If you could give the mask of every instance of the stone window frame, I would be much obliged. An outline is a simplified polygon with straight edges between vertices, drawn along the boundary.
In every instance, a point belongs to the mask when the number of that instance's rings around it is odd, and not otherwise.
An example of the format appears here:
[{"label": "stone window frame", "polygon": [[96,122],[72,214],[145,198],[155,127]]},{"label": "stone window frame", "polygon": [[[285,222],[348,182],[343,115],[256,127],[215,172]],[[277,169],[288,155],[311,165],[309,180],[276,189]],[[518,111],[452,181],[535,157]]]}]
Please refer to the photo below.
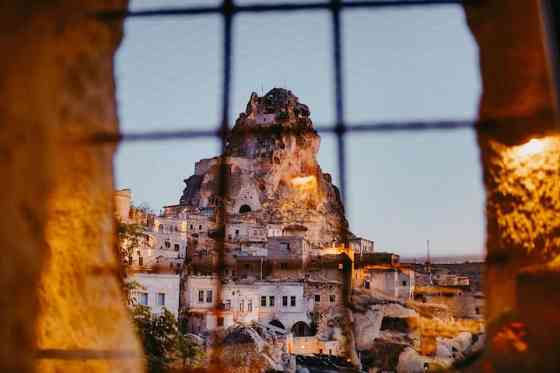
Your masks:
[{"label": "stone window frame", "polygon": [[[141,12],[128,12],[126,8],[108,11],[102,10],[90,4],[84,2],[80,2],[84,9],[80,9],[80,6],[68,7],[69,9],[64,9],[64,6],[69,2],[63,1],[60,10],[63,10],[62,15],[66,15],[72,19],[77,9],[79,15],[100,13],[99,15],[104,17],[115,18],[119,21],[118,22],[93,22],[91,29],[95,37],[95,32],[101,31],[104,35],[109,35],[111,41],[107,44],[105,49],[101,50],[100,48],[99,53],[100,63],[91,66],[98,65],[100,69],[93,72],[99,72],[99,80],[103,81],[105,82],[97,87],[101,88],[94,94],[103,99],[103,95],[109,97],[109,101],[102,101],[108,104],[104,107],[110,107],[115,108],[114,92],[114,85],[110,84],[104,84],[108,82],[111,83],[112,81],[113,68],[105,68],[109,66],[112,67],[111,62],[118,45],[122,31],[122,21],[123,17],[133,17],[147,15],[151,16],[158,15],[157,11],[149,12],[151,11]],[[510,12],[496,13],[492,5],[499,4],[499,1],[490,0],[486,2],[482,2],[479,9],[466,7],[467,11],[467,19],[481,50],[481,54],[485,54],[485,58],[481,59],[482,70],[481,72],[483,77],[489,78],[488,72],[493,70],[498,74],[502,75],[501,77],[506,79],[495,79],[498,81],[507,83],[508,80],[506,75],[507,69],[492,69],[492,62],[497,61],[504,63],[501,61],[508,61],[510,56],[515,60],[510,63],[514,66],[516,65],[520,66],[523,65],[516,60],[515,53],[508,55],[507,51],[515,48],[506,48],[512,46],[506,44],[512,42],[511,40],[504,40],[503,43],[505,48],[493,48],[492,52],[488,46],[488,39],[484,36],[487,31],[485,31],[486,21],[484,16],[489,19],[492,19],[502,25],[516,25],[515,12]],[[507,241],[507,238],[512,238],[510,232],[498,225],[494,225],[495,221],[489,221],[493,224],[487,224],[488,237],[487,244],[488,250],[489,268],[497,277],[506,279],[506,282],[509,281],[508,285],[512,288],[519,289],[513,285],[519,284],[514,281],[519,281],[522,286],[531,286],[528,284],[524,283],[523,276],[531,276],[531,274],[523,272],[524,266],[515,261],[518,258],[512,257],[512,253],[506,252],[502,252],[498,250],[501,246],[499,244],[500,240]],[[339,140],[338,145],[339,149],[339,168],[344,169],[344,152],[340,150],[344,148],[343,133],[353,130],[352,126],[345,126],[344,120],[338,120],[343,118],[342,103],[343,101],[341,92],[343,84],[341,64],[342,66],[341,49],[341,42],[340,31],[341,27],[340,18],[340,11],[346,7],[339,2],[334,1],[330,4],[325,2],[324,9],[330,10],[333,16],[333,27],[335,38],[334,38],[335,53],[333,53],[335,62],[335,86],[337,107],[336,114],[337,119],[336,124],[331,131],[337,134]],[[492,145],[501,140],[508,140],[508,137],[516,138],[517,134],[504,134],[497,130],[497,133],[484,133],[478,129],[477,129],[479,137],[479,143],[482,154],[482,160],[483,170],[486,174],[487,177],[490,171],[508,172],[509,170],[500,169],[496,164],[491,163],[496,160],[495,154],[491,154],[493,150]],[[108,142],[115,143],[121,140],[134,139],[142,138],[142,136],[129,136],[125,134],[118,135],[112,131],[116,128],[116,115],[112,114],[109,112],[106,117],[107,120],[90,119],[91,115],[87,114],[84,116],[86,125],[89,120],[93,126],[82,126],[85,127],[90,127],[96,130],[105,131],[109,128],[109,133],[102,133],[100,137],[94,136],[96,141],[103,142],[103,141]],[[223,15],[225,28],[224,49],[227,52],[231,52],[232,24],[232,20],[235,14],[238,14],[250,10],[251,6],[236,6],[227,1],[226,1],[222,7],[218,6],[213,9],[211,7],[206,9],[205,14],[214,13]],[[16,364],[13,366],[21,366],[17,363],[23,361],[25,365],[30,360],[29,356],[38,356],[41,358],[48,358],[48,354],[40,349],[38,354],[36,355],[35,346],[33,345],[34,339],[30,337],[24,341],[27,342],[23,345],[6,343],[6,347],[4,347],[4,351],[13,351],[14,355],[11,362],[4,361],[0,363],[0,371],[7,371],[11,369],[1,369],[4,366],[9,363]],[[491,116],[498,112],[506,112],[514,105],[511,105],[512,100],[507,101],[507,96],[506,99],[501,101],[502,106],[497,105],[493,97],[493,91],[492,82],[485,81],[483,84],[483,90],[485,95],[481,104],[482,109],[479,111],[480,116],[479,118],[483,125],[484,121],[492,118]],[[400,130],[411,130],[415,128],[430,129],[471,128],[472,126],[472,120],[468,124],[462,123],[459,121],[452,121],[445,123],[440,122],[424,123],[408,123],[408,126],[393,125],[390,123],[379,127],[379,131]],[[517,298],[510,295],[505,299],[505,302],[499,301],[501,296],[499,286],[489,286],[490,291],[488,294],[488,299],[496,304],[492,304],[489,312],[490,318],[496,316],[496,312],[500,310],[500,304],[513,305],[517,310],[517,305],[511,303]],[[105,160],[94,164],[97,166],[106,166],[106,172],[96,176],[103,176],[96,178],[91,178],[91,184],[102,189],[107,192],[109,190],[111,182],[105,183],[103,187],[101,188],[103,182],[110,180],[112,170],[110,166],[111,158],[109,155]],[[224,96],[223,107],[229,109],[229,91],[231,76],[231,53],[224,53]],[[491,209],[492,211],[499,210],[504,207],[504,204],[493,199],[495,189],[493,189],[491,182],[497,181],[487,179],[488,183],[485,184],[487,195],[487,207]],[[76,22],[75,24],[69,25],[71,32],[67,33],[58,32],[60,39],[55,39],[58,45],[63,44],[69,40],[75,41],[67,35],[79,35],[82,30],[81,27],[84,27],[81,22]],[[546,132],[548,129],[545,124],[539,124],[534,117],[533,120],[534,128],[521,128],[522,137],[526,135],[534,135],[538,132]],[[544,104],[538,102],[537,105],[526,105],[520,110],[528,110],[524,112],[514,111],[512,112],[518,116],[525,116],[535,114],[530,110],[546,108],[550,108],[548,104]],[[9,316],[7,317],[0,317],[0,319],[7,321],[9,326],[12,321],[16,325],[25,325],[19,319],[19,313],[13,313],[11,309],[9,309],[7,314],[4,314],[0,309],[0,316]],[[531,4],[534,2],[528,1],[523,1],[519,7],[518,13],[521,13],[529,19],[532,23],[525,25],[525,27],[534,29],[535,22],[532,20],[535,18],[533,13],[524,11],[527,10],[521,7],[524,6],[529,7],[525,4]],[[33,48],[41,43],[48,46],[51,41],[49,34],[52,31],[47,27],[43,29],[44,35],[40,35],[44,39],[33,40]],[[528,97],[530,97],[536,101],[543,98],[537,93],[533,96],[532,94],[531,87],[521,86],[523,87],[514,87],[513,94],[517,94],[525,88],[529,88],[529,90],[522,92]],[[28,336],[34,335],[32,332],[26,331],[35,327],[35,323],[29,321],[37,318],[37,316],[31,313],[26,317],[22,317],[20,318],[30,325],[27,329],[23,326],[21,330],[24,330]],[[36,18],[42,19],[40,12],[44,12],[44,9],[40,8],[35,8],[30,12],[34,16],[27,19],[21,19],[33,26]],[[104,207],[99,207],[99,210],[106,216],[102,216],[102,219],[89,219],[94,221],[96,225],[98,221],[105,221],[110,218],[111,214],[109,205]],[[533,33],[520,33],[519,38],[519,44],[523,44],[524,41],[530,41],[535,38],[539,40],[540,35],[535,36]],[[28,262],[32,262],[34,256],[40,257],[39,256],[43,247],[37,244],[33,250],[29,250],[33,256],[24,258],[28,260]],[[32,308],[34,303],[30,300],[30,305],[23,304],[19,299],[15,299],[14,303],[14,307],[18,305],[23,306],[18,308],[21,312],[25,312],[27,308]],[[101,247],[110,247],[110,243],[108,239],[104,239],[101,244],[94,243],[92,247],[98,247],[99,253],[106,254],[102,251]],[[30,269],[31,273],[28,277],[34,281],[29,282],[30,286],[35,287],[36,283],[41,277]],[[71,91],[70,89],[66,89],[65,94],[68,94],[68,99],[72,101],[74,98],[78,98],[83,92],[76,93]],[[46,97],[43,93],[43,97],[34,95],[40,95],[40,90],[36,90],[37,94],[32,90],[28,90],[31,99],[46,98]],[[68,62],[72,62],[76,60],[76,56],[74,56],[70,53],[66,53],[62,49],[61,52],[64,58],[68,57]],[[522,313],[527,310],[522,308],[532,304],[539,305],[539,302],[533,302],[528,301],[524,302],[519,302],[522,306],[520,310]],[[340,172],[342,181],[341,186],[343,200],[345,193],[344,172]],[[507,272],[510,278],[509,280],[500,275],[500,270],[507,266]],[[223,127],[227,126],[227,119],[229,110],[223,110]],[[545,259],[539,257],[534,260],[532,264],[539,265],[545,264]],[[495,29],[494,33],[502,33],[502,36],[511,30],[505,27],[504,26],[505,31],[500,28]],[[557,67],[557,61],[555,58],[545,54],[545,58],[550,58],[552,67]],[[81,156],[85,154],[82,149],[78,149],[75,153],[77,155],[76,159],[82,159]],[[374,126],[366,126],[361,127],[360,131],[367,130],[375,131]],[[528,238],[523,242],[529,244],[537,242],[538,243],[537,239]],[[544,76],[538,74],[541,72],[532,70],[532,72],[539,76],[531,81],[540,81],[538,80]],[[117,329],[120,329],[128,334],[130,327],[123,327],[119,324]],[[520,290],[519,295],[525,297],[530,296],[531,291],[524,292]],[[127,319],[120,313],[116,313],[118,320],[114,319],[117,321]],[[36,143],[39,144],[43,141],[48,143],[49,140],[42,139],[38,135]],[[292,8],[292,10],[304,5],[291,4],[287,6]],[[208,136],[215,136],[217,131],[209,131],[205,133]],[[500,36],[492,35],[493,42],[498,41],[499,45]],[[5,179],[17,185],[17,177],[12,180],[8,177]],[[13,120],[14,126],[19,126],[26,121],[21,119],[18,124]],[[23,63],[25,60],[19,56],[19,59],[14,59],[15,63],[19,62]],[[33,201],[38,205],[43,198],[34,198]],[[9,259],[8,265],[12,264],[12,262],[17,265],[16,259]],[[33,169],[37,174],[37,176],[41,176],[38,171],[41,167],[37,167]],[[534,282],[534,286],[536,286],[536,290],[539,290],[539,285],[542,282]],[[186,10],[181,13],[185,14],[195,14],[194,12]],[[528,55],[540,57],[540,53],[529,53]],[[505,147],[510,148],[515,145],[506,142]],[[69,172],[64,176],[70,180],[72,172]],[[36,221],[43,221],[48,222],[48,214],[45,219],[37,219]],[[76,131],[77,134],[92,135],[89,133]],[[9,277],[7,280],[9,285],[14,281],[16,281]],[[160,10],[159,15],[169,15],[169,12],[161,12]],[[37,63],[45,62],[45,59],[41,60],[38,55]],[[18,273],[19,277],[27,275],[27,272]],[[44,19],[53,18],[52,14],[47,13],[47,17]],[[41,270],[41,266],[37,266],[36,270],[38,274]],[[8,132],[15,132],[12,127],[8,127]],[[66,124],[61,122],[60,128],[64,129]],[[192,135],[194,137],[193,133],[187,133],[188,136],[183,135],[184,138]],[[487,222],[493,218],[487,214]],[[12,14],[8,13],[7,17],[17,15],[17,13]],[[170,135],[161,136],[161,132],[157,135],[161,138],[166,136],[170,137]],[[125,6],[124,2],[118,2],[118,5]],[[63,150],[60,148],[60,155],[64,156]],[[538,254],[541,251],[542,247],[537,247]],[[181,137],[181,135],[173,134],[172,137]],[[16,348],[21,350],[22,354],[18,354]],[[529,211],[528,215],[534,214],[535,211]],[[516,80],[515,75],[511,75],[512,80]],[[86,83],[90,83],[95,86],[95,82],[89,81]],[[19,355],[26,355],[26,358],[20,358]],[[175,15],[180,15],[181,12],[174,12]],[[509,132],[516,132],[515,127]],[[15,288],[11,286],[6,286],[7,289]],[[267,5],[263,5],[259,7],[267,8]],[[43,127],[47,127],[42,123],[38,123]],[[58,22],[55,18],[51,23]],[[29,41],[21,40],[24,43],[29,43]],[[399,6],[403,6],[401,2],[394,2],[400,4]],[[32,80],[26,81],[26,83],[32,83]],[[20,283],[26,283],[19,278]],[[23,116],[32,114],[22,113]],[[373,7],[376,5],[372,4],[367,6]],[[57,273],[57,268],[55,268],[53,272]],[[533,322],[536,320],[529,320],[528,323]],[[14,42],[16,39],[17,35],[14,35]],[[86,167],[90,165],[89,163],[85,163]],[[430,0],[423,3],[429,4]],[[25,144],[20,144],[24,147],[28,145]],[[48,26],[49,22],[43,22]],[[150,136],[144,136],[144,138],[150,138]],[[54,175],[54,179],[60,176]],[[10,123],[10,121],[3,121],[6,123]],[[26,253],[22,253],[23,256],[27,255]],[[515,46],[516,41],[512,41]],[[81,69],[77,69],[78,74]],[[27,77],[21,77],[21,79],[25,79]],[[111,154],[111,149],[107,154]],[[534,220],[534,215],[530,218]],[[85,271],[83,273],[89,273],[91,272]],[[17,370],[12,367],[12,371]],[[113,26],[107,26],[109,23]],[[48,93],[52,95],[52,92],[46,92]],[[112,264],[106,264],[110,267]],[[495,284],[500,283],[498,280]],[[540,287],[545,288],[542,284]],[[10,345],[16,346],[11,348]],[[269,11],[273,11],[271,7]],[[36,11],[38,15],[34,15]],[[540,67],[536,66],[536,70]],[[42,91],[46,91],[44,87]],[[102,122],[102,126],[98,124]],[[84,176],[86,180],[88,176]],[[18,222],[14,222],[14,224],[18,224]],[[43,242],[41,239],[37,241]],[[523,275],[520,277],[515,275]],[[500,8],[499,6],[494,8]],[[74,13],[71,9],[74,9]],[[493,55],[490,53],[496,53]],[[541,88],[540,91],[544,91]],[[23,117],[21,118],[25,119],[27,118]],[[40,132],[36,133],[40,135]],[[516,292],[514,295],[518,295]],[[502,72],[505,70],[506,73]],[[531,120],[529,122],[531,125]],[[54,83],[56,83],[55,79]],[[72,169],[68,170],[72,171]],[[80,359],[84,358],[77,358]]]}]

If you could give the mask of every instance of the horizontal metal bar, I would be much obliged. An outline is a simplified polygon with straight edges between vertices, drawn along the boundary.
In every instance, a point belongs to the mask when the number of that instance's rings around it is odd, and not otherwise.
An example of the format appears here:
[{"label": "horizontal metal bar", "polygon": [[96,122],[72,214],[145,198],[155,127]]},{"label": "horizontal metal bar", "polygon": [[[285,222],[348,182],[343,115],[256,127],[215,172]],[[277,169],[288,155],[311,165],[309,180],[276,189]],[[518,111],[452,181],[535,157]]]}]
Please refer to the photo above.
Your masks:
[{"label": "horizontal metal bar", "polygon": [[88,139],[87,142],[98,143],[111,143],[124,142],[147,141],[161,141],[179,139],[186,139],[209,138],[214,137],[221,138],[222,130],[178,130],[172,131],[157,131],[129,133],[103,133],[97,134]]},{"label": "horizontal metal bar", "polygon": [[400,122],[386,122],[368,123],[349,125],[345,127],[346,132],[402,132],[434,130],[454,130],[471,128],[474,129],[476,121],[474,120],[441,120],[439,121],[422,121]]},{"label": "horizontal metal bar", "polygon": [[152,17],[179,16],[192,16],[218,14],[224,14],[225,12],[240,13],[286,12],[320,10],[327,10],[336,7],[339,9],[378,8],[391,8],[421,6],[454,5],[459,5],[465,3],[465,1],[459,0],[382,0],[374,1],[363,0],[361,1],[342,1],[338,4],[322,1],[307,3],[287,3],[281,2],[274,4],[256,4],[236,5],[226,8],[221,5],[213,6],[204,6],[161,8],[134,10],[130,10],[120,9],[99,11],[96,15],[103,18],[129,18]]},{"label": "horizontal metal bar", "polygon": [[76,360],[103,360],[126,359],[136,358],[140,356],[134,352],[129,350],[108,350],[86,349],[38,349],[35,354],[35,358],[40,359]]},{"label": "horizontal metal bar", "polygon": [[[383,122],[351,124],[342,126],[320,126],[316,127],[316,131],[320,133],[340,133],[342,127],[344,133],[350,132],[398,132],[455,130],[475,128],[475,120],[442,120],[440,121],[423,121],[401,122]],[[230,134],[228,133],[224,134],[222,129],[213,130],[182,130],[158,131],[123,133],[119,134],[116,133],[98,134],[86,140],[90,143],[111,143],[126,142],[149,141],[166,141],[182,139],[213,138],[221,138]],[[271,129],[264,127],[253,132],[264,132]]]}]

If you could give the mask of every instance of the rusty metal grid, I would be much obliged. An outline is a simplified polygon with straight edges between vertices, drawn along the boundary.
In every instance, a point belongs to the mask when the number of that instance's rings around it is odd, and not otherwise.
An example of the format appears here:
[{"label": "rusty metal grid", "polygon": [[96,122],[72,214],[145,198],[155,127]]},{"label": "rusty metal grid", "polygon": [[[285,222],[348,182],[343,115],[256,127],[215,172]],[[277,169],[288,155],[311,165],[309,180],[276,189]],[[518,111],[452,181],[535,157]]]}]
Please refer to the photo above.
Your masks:
[{"label": "rusty metal grid", "polygon": [[[344,98],[343,49],[341,12],[347,9],[401,8],[410,7],[471,4],[482,0],[360,0],[350,1],[336,0],[301,3],[286,3],[237,5],[233,0],[224,0],[220,5],[149,9],[133,11],[126,9],[102,10],[92,15],[102,20],[143,18],[148,17],[192,17],[210,15],[221,15],[223,20],[223,66],[221,121],[216,127],[211,126],[207,129],[160,130],[154,131],[112,134],[103,133],[87,139],[88,143],[100,144],[105,143],[161,141],[178,139],[191,140],[201,138],[220,138],[223,153],[225,149],[229,128],[230,97],[232,72],[233,20],[234,16],[241,13],[296,12],[326,10],[330,11],[332,23],[332,59],[335,88],[334,102],[335,108],[335,124],[315,127],[318,133],[334,133],[337,139],[337,166],[342,202],[346,202],[346,156],[345,137],[346,133],[404,132],[439,130],[477,129],[479,131],[516,132],[527,118],[497,118],[492,121],[465,120],[385,122],[347,123],[344,116]],[[560,68],[558,46],[560,42],[560,6],[554,0],[543,0],[547,29],[549,59],[555,76],[557,99],[560,103],[558,90],[560,79]],[[77,360],[118,359],[138,358],[130,351],[122,350],[68,349],[39,349],[35,357],[41,359]],[[215,248],[218,254],[217,265],[211,268],[221,280],[224,274],[224,240],[217,239]],[[226,197],[228,183],[226,169],[222,164],[220,175],[219,196]],[[223,204],[217,213],[218,227],[225,227],[227,218]],[[347,264],[345,265],[344,290],[346,301],[351,290]],[[216,298],[221,298],[219,290]],[[347,242],[347,236],[342,239]]]},{"label": "rusty metal grid", "polygon": [[[333,133],[336,137],[337,165],[342,203],[346,202],[346,152],[345,137],[346,133],[392,132],[407,132],[433,130],[445,130],[472,129],[478,125],[472,120],[457,120],[347,123],[344,116],[344,98],[343,49],[341,12],[346,9],[361,9],[422,6],[461,5],[464,1],[456,0],[407,0],[349,1],[335,0],[304,3],[287,3],[236,5],[234,0],[224,0],[221,5],[177,8],[163,8],[133,11],[118,9],[100,11],[93,15],[102,20],[143,18],[148,17],[189,17],[220,14],[223,20],[221,121],[217,126],[210,126],[206,129],[159,130],[143,132],[121,133],[100,133],[85,141],[94,144],[130,142],[161,141],[178,139],[189,140],[201,138],[220,138],[222,153],[226,150],[227,140],[229,134],[232,70],[233,30],[233,19],[235,15],[243,13],[282,12],[296,12],[330,10],[332,26],[332,70],[335,87],[333,102],[335,109],[335,123],[328,125],[321,125],[314,127],[318,133]],[[39,359],[76,360],[97,360],[138,358],[132,352],[123,350],[66,349],[38,349],[36,356]],[[226,267],[224,239],[217,238],[214,247],[218,260],[209,267],[222,283]],[[342,254],[341,258],[343,265],[343,298],[348,312],[351,290],[351,265],[348,257]],[[227,171],[222,159],[219,178],[219,194],[223,201],[227,194],[228,186]],[[228,219],[223,202],[216,210],[217,231],[224,230]],[[221,366],[220,353],[212,355],[211,364]],[[340,239],[347,245],[348,241],[348,231],[343,231]],[[215,299],[222,300],[220,286]],[[216,310],[219,314],[223,309],[218,303]],[[301,264],[293,263],[294,268]]]}]

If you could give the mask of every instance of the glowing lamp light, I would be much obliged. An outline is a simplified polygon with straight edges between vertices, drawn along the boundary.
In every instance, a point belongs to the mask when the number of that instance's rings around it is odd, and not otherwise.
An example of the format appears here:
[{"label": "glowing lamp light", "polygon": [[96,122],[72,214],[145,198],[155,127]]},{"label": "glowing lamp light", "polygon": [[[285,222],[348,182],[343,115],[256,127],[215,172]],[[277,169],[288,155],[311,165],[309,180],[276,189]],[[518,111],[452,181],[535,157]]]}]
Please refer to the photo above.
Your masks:
[{"label": "glowing lamp light", "polygon": [[295,177],[290,180],[291,184],[296,188],[305,190],[309,189],[313,189],[316,185],[316,180],[315,176],[310,175],[312,176],[307,176]]},{"label": "glowing lamp light", "polygon": [[540,139],[532,139],[524,144],[517,147],[517,153],[519,157],[529,157],[544,151],[546,147],[546,140]]},{"label": "glowing lamp light", "polygon": [[299,185],[303,185],[308,184],[314,182],[315,178],[314,176],[304,176],[300,177],[296,177],[292,178],[291,182],[292,184],[297,186]]}]

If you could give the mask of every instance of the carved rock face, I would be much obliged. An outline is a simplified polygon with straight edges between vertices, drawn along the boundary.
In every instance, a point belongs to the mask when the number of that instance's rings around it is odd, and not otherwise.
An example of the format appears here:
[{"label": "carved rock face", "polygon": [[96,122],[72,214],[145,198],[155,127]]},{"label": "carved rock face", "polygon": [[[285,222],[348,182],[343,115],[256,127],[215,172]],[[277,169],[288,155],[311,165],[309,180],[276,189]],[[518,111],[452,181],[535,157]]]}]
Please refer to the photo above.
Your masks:
[{"label": "carved rock face", "polygon": [[286,89],[275,88],[262,97],[252,92],[246,111],[240,114],[227,140],[226,152],[223,156],[197,162],[195,174],[185,181],[187,185],[180,200],[182,205],[198,208],[213,207],[223,200],[219,194],[220,163],[223,159],[227,181],[227,191],[224,205],[228,214],[244,214],[248,211],[265,224],[271,222],[304,223],[310,226],[309,239],[318,242],[329,242],[340,237],[347,227],[343,206],[337,188],[331,184],[330,175],[323,173],[316,159],[321,139],[315,130],[309,117],[310,113],[306,105],[299,103],[298,98]]}]

